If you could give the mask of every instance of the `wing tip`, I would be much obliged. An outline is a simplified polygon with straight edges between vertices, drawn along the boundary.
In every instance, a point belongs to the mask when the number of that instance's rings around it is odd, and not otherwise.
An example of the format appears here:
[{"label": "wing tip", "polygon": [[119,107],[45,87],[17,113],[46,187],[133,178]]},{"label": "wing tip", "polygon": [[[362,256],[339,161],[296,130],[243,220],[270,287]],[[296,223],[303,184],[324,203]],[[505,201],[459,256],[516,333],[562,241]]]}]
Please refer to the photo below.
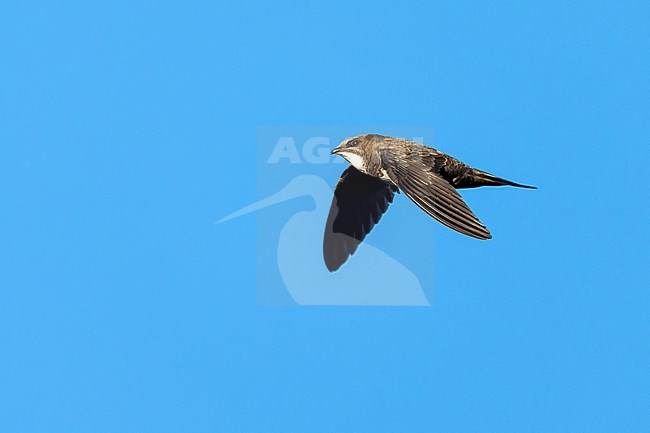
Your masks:
[{"label": "wing tip", "polygon": [[325,265],[327,269],[330,273],[333,273],[337,271],[343,264],[344,263],[332,263],[327,260],[327,258],[325,258]]},{"label": "wing tip", "polygon": [[476,238],[482,240],[487,240],[492,239],[492,235],[488,229],[482,224],[481,225],[482,229],[479,233],[479,236]]},{"label": "wing tip", "polygon": [[483,232],[484,231],[478,232],[471,232],[459,230],[453,227],[448,227],[460,234],[480,240],[487,240],[492,239],[492,236],[490,232],[486,230]]},{"label": "wing tip", "polygon": [[329,272],[333,273],[340,269],[344,263],[346,263],[349,258],[355,251],[349,252],[346,247],[342,250],[339,248],[337,248],[329,242],[327,236],[326,237],[323,246],[323,260],[326,267]]}]

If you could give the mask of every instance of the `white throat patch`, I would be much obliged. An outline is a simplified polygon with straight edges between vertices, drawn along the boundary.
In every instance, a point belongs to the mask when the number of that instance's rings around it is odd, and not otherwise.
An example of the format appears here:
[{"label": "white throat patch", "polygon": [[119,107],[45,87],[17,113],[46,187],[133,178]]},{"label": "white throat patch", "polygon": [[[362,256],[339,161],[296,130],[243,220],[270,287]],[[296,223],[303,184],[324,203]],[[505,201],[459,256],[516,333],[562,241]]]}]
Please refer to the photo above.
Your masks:
[{"label": "white throat patch", "polygon": [[358,170],[366,174],[366,169],[363,158],[355,153],[342,151],[338,153],[343,157],[353,166]]}]

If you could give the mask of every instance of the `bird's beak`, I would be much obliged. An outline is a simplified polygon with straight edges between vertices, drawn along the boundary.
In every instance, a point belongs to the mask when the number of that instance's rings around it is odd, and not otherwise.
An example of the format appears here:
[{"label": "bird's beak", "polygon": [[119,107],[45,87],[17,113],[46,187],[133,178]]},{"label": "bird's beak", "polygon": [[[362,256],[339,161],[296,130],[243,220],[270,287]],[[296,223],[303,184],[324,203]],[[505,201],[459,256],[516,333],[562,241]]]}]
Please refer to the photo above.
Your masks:
[{"label": "bird's beak", "polygon": [[331,153],[331,154],[335,155],[339,153],[341,150],[340,146],[338,146],[332,150]]}]

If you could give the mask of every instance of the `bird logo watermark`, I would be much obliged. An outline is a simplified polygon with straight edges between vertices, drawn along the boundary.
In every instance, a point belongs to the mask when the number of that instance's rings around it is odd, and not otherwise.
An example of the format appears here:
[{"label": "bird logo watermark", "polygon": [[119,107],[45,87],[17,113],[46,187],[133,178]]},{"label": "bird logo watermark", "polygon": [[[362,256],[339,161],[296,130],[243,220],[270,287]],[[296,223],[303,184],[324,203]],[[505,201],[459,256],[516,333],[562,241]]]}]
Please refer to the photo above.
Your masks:
[{"label": "bird logo watermark", "polygon": [[[378,245],[373,245],[372,238],[363,242],[354,254],[354,258],[334,272],[330,271],[324,261],[324,235],[333,195],[333,189],[342,173],[350,164],[342,158],[331,154],[331,150],[344,138],[372,128],[286,128],[277,127],[258,129],[257,181],[257,200],[223,217],[218,221],[219,229],[226,229],[226,224],[246,225],[248,230],[254,224],[257,237],[257,251],[247,259],[254,261],[257,275],[257,298],[259,303],[267,305],[279,305],[296,304],[300,305],[383,306],[430,306],[431,290],[425,291],[414,272]],[[393,128],[411,141],[422,142],[433,136],[432,130],[411,128],[404,134],[405,128]]]}]

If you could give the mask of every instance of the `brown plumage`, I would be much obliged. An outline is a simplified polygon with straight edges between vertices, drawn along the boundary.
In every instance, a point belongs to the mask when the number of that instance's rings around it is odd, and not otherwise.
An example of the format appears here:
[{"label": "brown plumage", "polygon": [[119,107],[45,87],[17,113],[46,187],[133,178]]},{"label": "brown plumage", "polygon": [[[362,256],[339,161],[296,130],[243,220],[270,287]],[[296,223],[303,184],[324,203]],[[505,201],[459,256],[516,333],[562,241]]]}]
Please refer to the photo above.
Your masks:
[{"label": "brown plumage", "polygon": [[326,266],[331,271],[337,270],[356,250],[365,237],[379,220],[392,201],[395,192],[402,191],[425,212],[443,224],[463,234],[479,239],[491,239],[491,235],[466,204],[455,189],[507,185],[525,188],[536,188],[506,180],[473,168],[452,157],[432,148],[406,140],[373,134],[369,134],[346,139],[331,152],[346,159],[352,165],[345,170],[336,186],[325,229],[323,250]]}]

